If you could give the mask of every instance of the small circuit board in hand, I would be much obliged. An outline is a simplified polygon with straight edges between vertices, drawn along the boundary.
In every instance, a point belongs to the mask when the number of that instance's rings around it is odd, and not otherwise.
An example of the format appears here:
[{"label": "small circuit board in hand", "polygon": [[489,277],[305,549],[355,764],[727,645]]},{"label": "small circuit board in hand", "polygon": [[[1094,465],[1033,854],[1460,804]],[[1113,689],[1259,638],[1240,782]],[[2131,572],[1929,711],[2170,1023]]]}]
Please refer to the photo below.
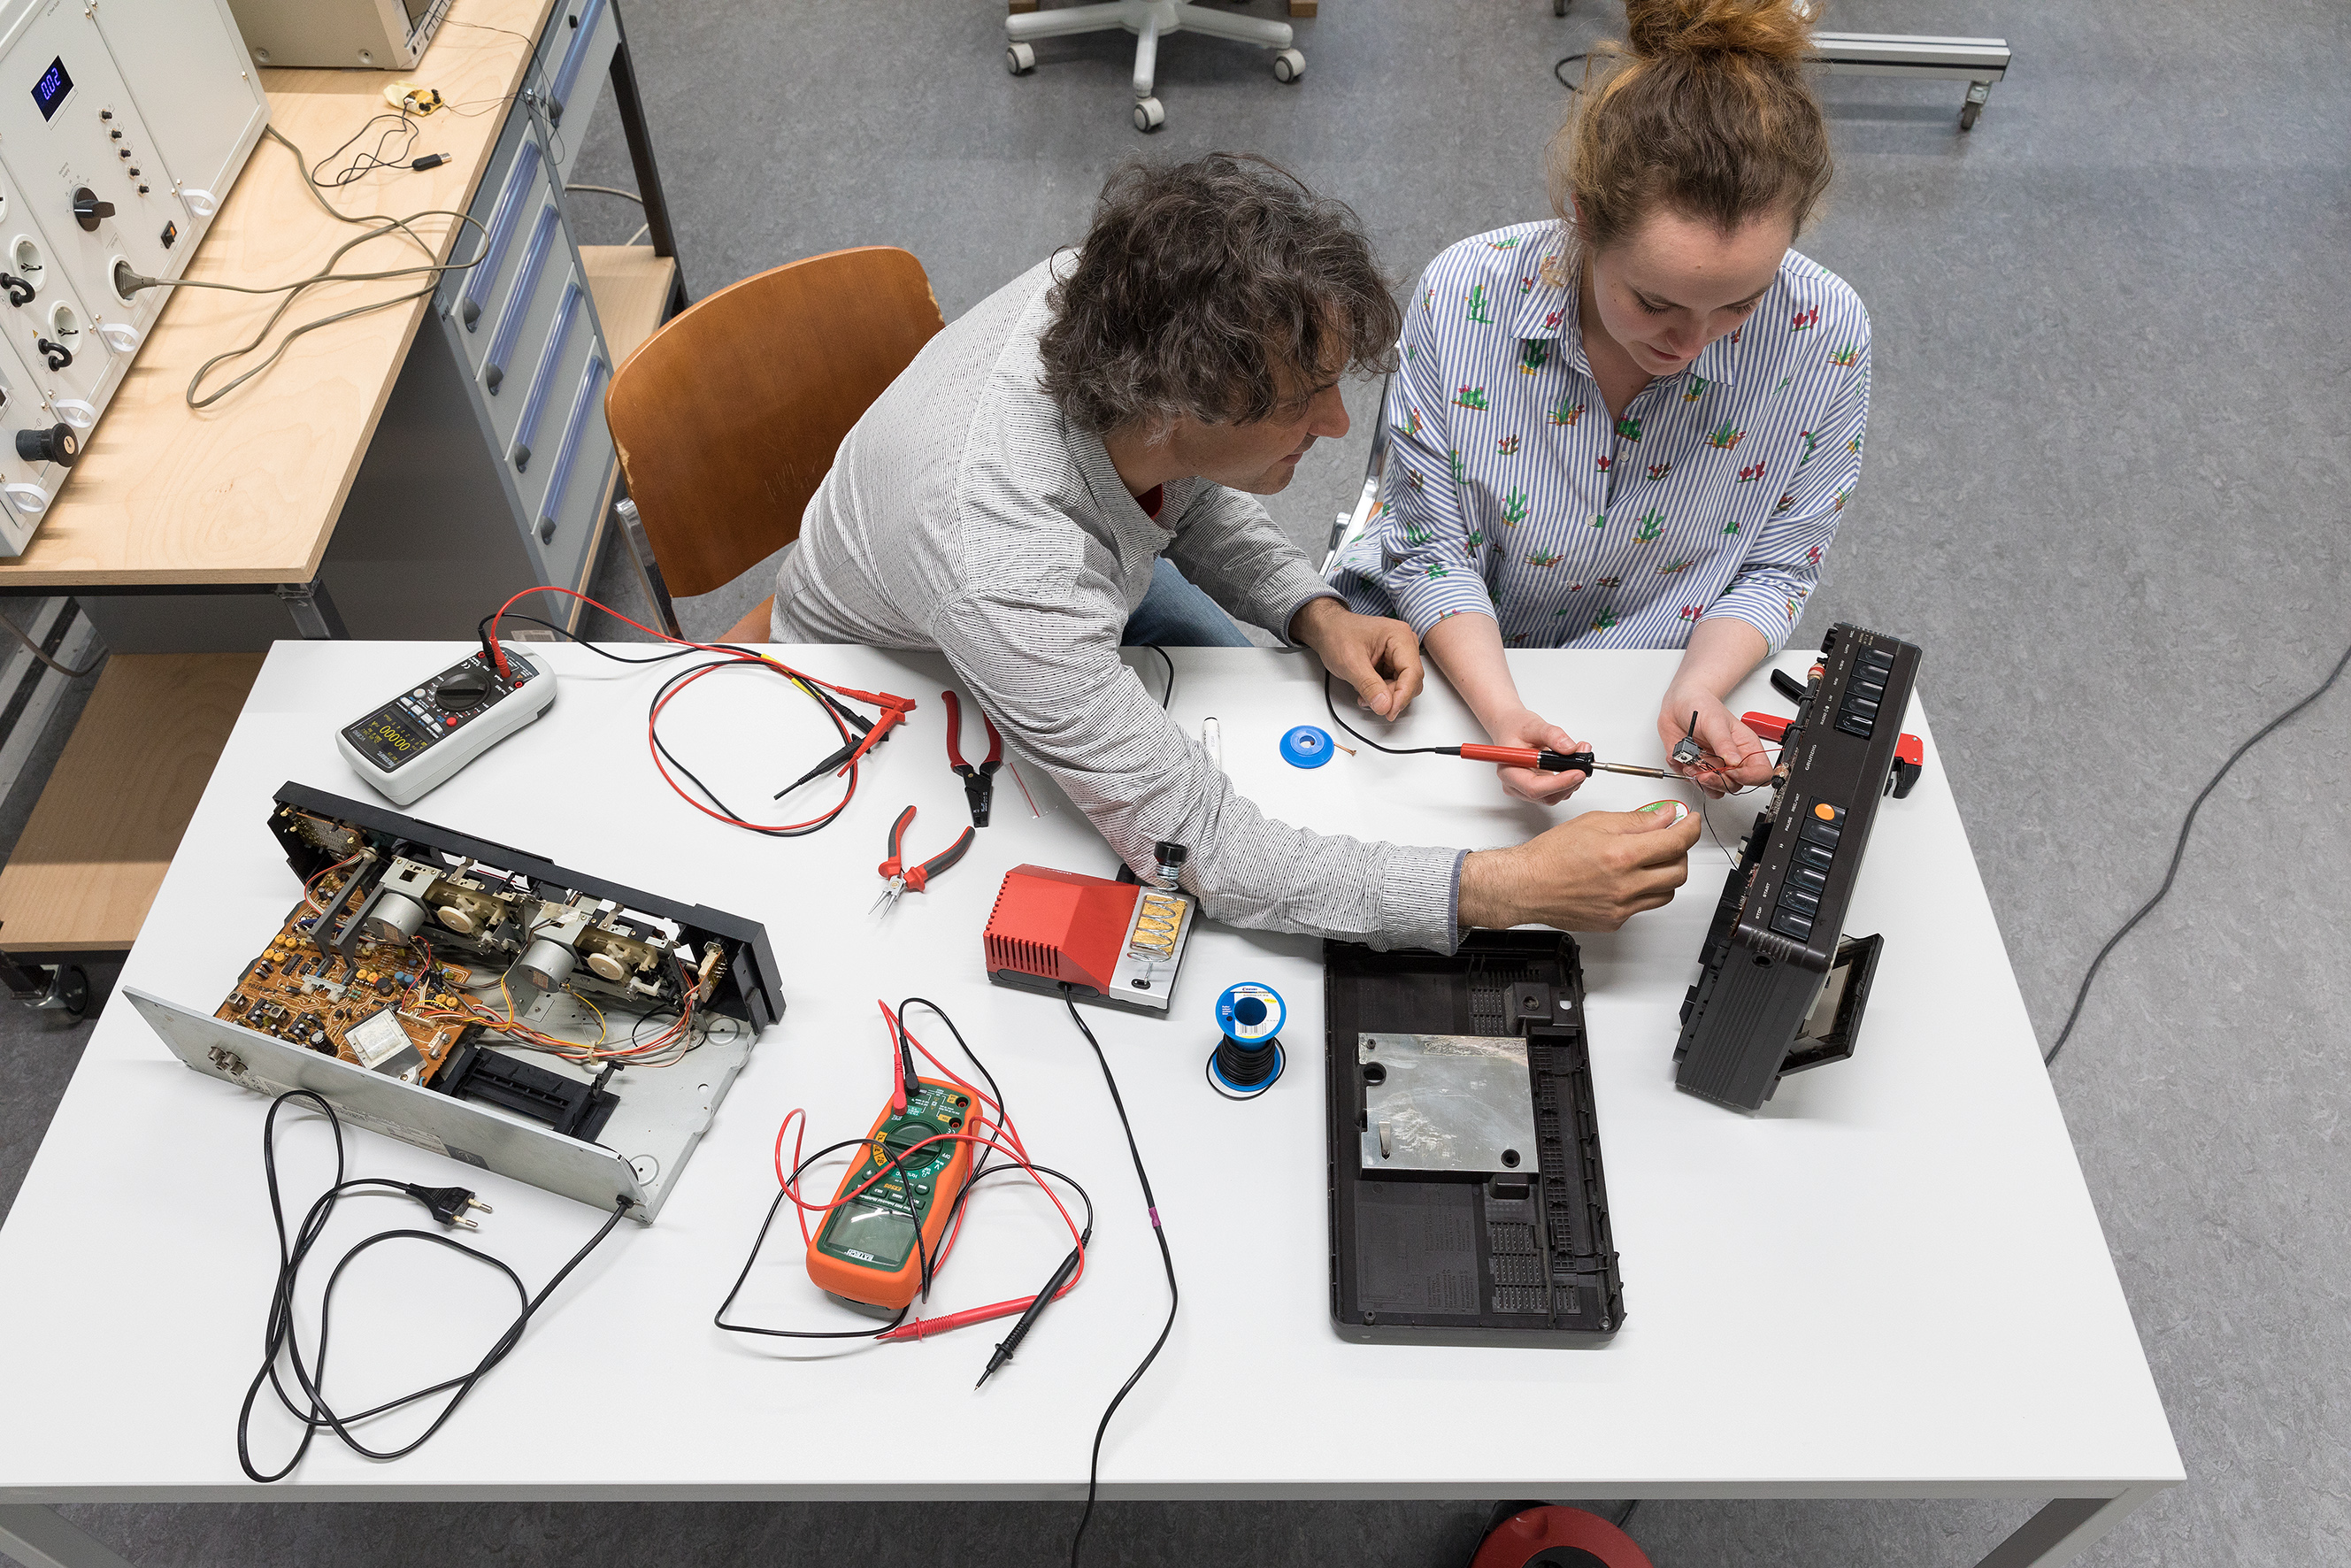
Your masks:
[{"label": "small circuit board in hand", "polygon": [[[482,1030],[467,1019],[455,988],[471,978],[464,967],[426,962],[413,944],[360,941],[348,956],[329,948],[322,953],[308,934],[318,913],[307,902],[297,905],[265,951],[248,967],[214,1016],[362,1067],[421,1084],[429,1083],[458,1046]],[[317,894],[330,900],[340,889],[341,876],[331,872],[319,879]]]}]

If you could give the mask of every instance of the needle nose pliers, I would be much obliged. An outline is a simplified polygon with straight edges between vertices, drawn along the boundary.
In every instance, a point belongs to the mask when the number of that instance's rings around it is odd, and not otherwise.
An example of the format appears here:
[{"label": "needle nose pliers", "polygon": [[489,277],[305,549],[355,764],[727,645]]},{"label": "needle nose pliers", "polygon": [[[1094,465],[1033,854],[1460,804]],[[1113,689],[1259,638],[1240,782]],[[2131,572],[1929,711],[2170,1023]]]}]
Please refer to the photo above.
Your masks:
[{"label": "needle nose pliers", "polygon": [[946,712],[946,749],[952,769],[962,778],[975,829],[988,827],[993,789],[993,776],[1001,765],[1003,744],[999,731],[982,711],[982,718],[990,745],[986,759],[976,767],[966,762],[960,749],[961,712],[958,695],[950,689],[942,694]]},{"label": "needle nose pliers", "polygon": [[903,891],[924,892],[929,880],[955,865],[967,852],[974,840],[976,831],[968,826],[948,848],[928,860],[911,866],[904,865],[902,846],[905,832],[918,809],[911,804],[901,812],[889,832],[888,857],[877,869],[886,884],[870,912],[893,904]]}]

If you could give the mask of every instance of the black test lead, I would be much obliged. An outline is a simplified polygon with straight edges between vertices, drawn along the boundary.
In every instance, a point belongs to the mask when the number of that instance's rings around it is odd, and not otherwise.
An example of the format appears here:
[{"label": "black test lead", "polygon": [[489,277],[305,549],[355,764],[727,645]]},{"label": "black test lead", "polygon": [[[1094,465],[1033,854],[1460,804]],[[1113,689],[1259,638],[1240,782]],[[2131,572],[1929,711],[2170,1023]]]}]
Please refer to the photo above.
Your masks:
[{"label": "black test lead", "polygon": [[1073,1248],[1041,1292],[1031,1301],[1005,1339],[995,1346],[983,1372],[974,1386],[976,1392],[1002,1365],[1012,1359],[1019,1345],[1045,1308],[1061,1291],[1075,1272],[1082,1259],[1081,1250]]}]

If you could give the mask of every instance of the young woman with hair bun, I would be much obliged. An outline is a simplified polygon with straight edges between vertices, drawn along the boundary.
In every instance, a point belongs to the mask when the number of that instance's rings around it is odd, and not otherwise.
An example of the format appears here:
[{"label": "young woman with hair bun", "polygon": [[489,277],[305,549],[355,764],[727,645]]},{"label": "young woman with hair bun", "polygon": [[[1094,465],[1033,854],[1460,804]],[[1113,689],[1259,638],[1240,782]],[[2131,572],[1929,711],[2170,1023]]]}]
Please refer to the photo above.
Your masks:
[{"label": "young woman with hair bun", "polygon": [[[1723,698],[1792,633],[1860,473],[1870,378],[1870,327],[1863,304],[1843,280],[1792,248],[1827,186],[1833,167],[1822,113],[1804,76],[1813,8],[1785,0],[1626,0],[1626,44],[1604,47],[1547,154],[1554,220],[1502,228],[1457,244],[1430,263],[1410,301],[1386,408],[1391,453],[1379,525],[1337,562],[1333,580],[1355,610],[1405,619],[1496,743],[1577,750],[1579,743],[1522,700],[1505,661],[1506,647],[1685,648],[1657,720],[1667,750],[1691,728],[1708,757],[1692,773],[1713,793],[1769,779],[1771,755]],[[1502,769],[1506,789],[1531,800],[1560,800],[1585,777]]]}]

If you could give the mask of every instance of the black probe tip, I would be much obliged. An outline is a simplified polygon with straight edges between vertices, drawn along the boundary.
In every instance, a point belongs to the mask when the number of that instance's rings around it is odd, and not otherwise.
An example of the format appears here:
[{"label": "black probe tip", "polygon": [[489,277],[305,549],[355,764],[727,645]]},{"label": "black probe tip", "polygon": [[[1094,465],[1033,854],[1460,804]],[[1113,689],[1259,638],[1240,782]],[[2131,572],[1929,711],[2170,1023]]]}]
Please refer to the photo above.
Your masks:
[{"label": "black probe tip", "polygon": [[1000,1343],[996,1345],[982,1375],[974,1386],[976,1392],[1003,1364],[1011,1358],[1011,1353],[1005,1343]]}]

